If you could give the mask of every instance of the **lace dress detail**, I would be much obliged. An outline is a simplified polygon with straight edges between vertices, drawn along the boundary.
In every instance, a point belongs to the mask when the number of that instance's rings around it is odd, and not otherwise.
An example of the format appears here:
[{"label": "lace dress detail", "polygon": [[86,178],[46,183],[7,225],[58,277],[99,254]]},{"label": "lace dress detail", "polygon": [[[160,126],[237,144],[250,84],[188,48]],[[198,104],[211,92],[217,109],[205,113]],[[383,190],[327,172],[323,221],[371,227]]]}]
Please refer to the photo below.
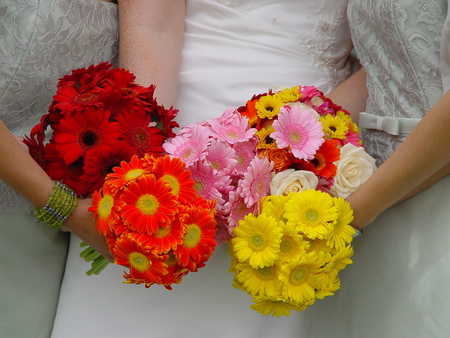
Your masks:
[{"label": "lace dress detail", "polygon": [[[411,118],[420,119],[437,101],[442,95],[442,86],[440,70],[440,40],[446,12],[446,2],[435,0],[396,1],[388,0],[381,0],[375,1],[367,0],[355,1],[349,2],[348,15],[351,25],[352,36],[358,37],[355,41],[355,48],[367,73],[367,84],[370,96],[367,102],[367,113],[379,116],[391,116],[397,118]],[[403,141],[407,135],[394,136],[377,130],[362,130],[366,148],[377,160],[379,166]]]},{"label": "lace dress detail", "polygon": [[[0,62],[1,66],[0,83],[0,117],[10,130],[17,135],[22,136],[28,133],[46,111],[55,92],[58,79],[72,70],[107,60],[115,60],[117,52],[117,36],[118,32],[117,5],[112,3],[89,0],[68,1],[64,0],[44,1],[18,0],[0,0]],[[0,181],[0,213],[10,213],[19,210],[28,205],[26,201]]]}]

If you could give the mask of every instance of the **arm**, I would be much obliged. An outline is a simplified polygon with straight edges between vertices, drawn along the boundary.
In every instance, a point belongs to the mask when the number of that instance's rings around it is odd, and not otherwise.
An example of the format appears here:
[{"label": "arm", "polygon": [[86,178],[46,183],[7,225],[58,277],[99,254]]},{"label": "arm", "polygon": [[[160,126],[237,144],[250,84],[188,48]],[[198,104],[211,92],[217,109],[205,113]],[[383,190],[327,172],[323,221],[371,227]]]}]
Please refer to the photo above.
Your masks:
[{"label": "arm", "polygon": [[119,0],[119,19],[120,33],[119,54],[120,66],[127,69],[136,75],[136,81],[141,85],[147,86],[151,84],[157,84],[155,95],[159,103],[167,107],[175,106],[177,96],[179,65],[180,63],[184,29],[185,7],[185,0]]},{"label": "arm", "polygon": [[358,71],[334,89],[327,95],[333,102],[349,111],[355,123],[358,123],[359,113],[365,111],[366,107],[366,103],[368,96],[368,92],[366,86],[366,73],[363,67],[358,70]]},{"label": "arm", "polygon": [[[45,205],[54,186],[54,182],[29,155],[27,151],[7,128],[4,123],[0,120],[0,179],[4,181],[36,207],[41,208]],[[106,257],[110,259],[112,258],[108,251],[105,238],[95,231],[95,224],[91,213],[87,211],[91,203],[90,200],[79,200],[77,210],[64,222],[64,227],[85,241]],[[44,225],[36,223],[35,227]]]},{"label": "arm", "polygon": [[382,212],[402,200],[422,190],[450,173],[450,135],[447,129],[450,122],[450,91],[448,91],[438,103],[430,110],[397,150],[384,162],[365,184],[352,195],[348,199],[355,213],[355,217],[353,225],[357,228],[363,228],[369,224]]}]

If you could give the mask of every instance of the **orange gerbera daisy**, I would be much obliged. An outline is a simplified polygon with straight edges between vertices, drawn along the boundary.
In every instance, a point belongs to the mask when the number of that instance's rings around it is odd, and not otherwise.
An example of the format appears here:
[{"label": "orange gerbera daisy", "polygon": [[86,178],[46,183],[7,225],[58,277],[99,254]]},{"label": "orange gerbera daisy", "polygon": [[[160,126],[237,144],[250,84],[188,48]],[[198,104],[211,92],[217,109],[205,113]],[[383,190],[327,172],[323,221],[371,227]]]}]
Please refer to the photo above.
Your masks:
[{"label": "orange gerbera daisy", "polygon": [[116,190],[128,185],[128,184],[132,182],[136,182],[143,176],[149,172],[144,169],[144,161],[140,160],[135,154],[129,162],[123,161],[120,163],[120,167],[114,167],[113,170],[114,172],[107,175],[106,182],[111,186],[113,190]]},{"label": "orange gerbera daisy", "polygon": [[209,259],[216,245],[215,237],[216,227],[216,222],[209,209],[194,208],[184,208],[183,212],[188,216],[181,221],[186,224],[185,233],[183,237],[183,242],[177,248],[174,253],[181,266],[188,266],[190,259],[197,265]]},{"label": "orange gerbera daisy", "polygon": [[139,241],[139,237],[132,234],[128,234],[119,237],[115,245],[114,250],[115,263],[121,265],[129,267],[130,271],[129,275],[123,276],[127,279],[142,279],[152,283],[160,283],[162,276],[168,274],[167,266],[163,261],[168,257],[164,255],[159,255],[149,247],[144,245]]},{"label": "orange gerbera daisy", "polygon": [[109,186],[105,184],[102,189],[101,192],[95,191],[92,196],[93,200],[92,206],[88,210],[94,213],[96,220],[96,228],[98,232],[105,236],[109,233],[114,231],[114,224],[118,221],[119,217],[117,213],[119,211],[120,207],[115,194],[113,194]]},{"label": "orange gerbera daisy", "polygon": [[139,183],[131,182],[124,190],[121,196],[122,201],[126,203],[122,208],[122,215],[124,222],[131,230],[143,233],[153,234],[157,232],[160,227],[168,227],[169,223],[172,222],[178,210],[177,207],[178,202],[176,197],[172,192],[171,186],[160,179],[158,181],[153,175],[149,175],[142,178]]},{"label": "orange gerbera daisy", "polygon": [[172,193],[177,196],[178,200],[183,203],[193,201],[196,195],[196,190],[194,190],[194,180],[191,178],[190,171],[186,169],[185,164],[178,158],[172,159],[168,156],[156,158],[154,165],[153,172],[157,179],[161,179],[169,184],[172,188]]},{"label": "orange gerbera daisy", "polygon": [[152,247],[159,253],[166,253],[170,251],[168,250],[174,249],[180,244],[182,243],[185,229],[185,224],[182,224],[177,217],[165,228],[161,227],[152,235],[143,234],[142,239],[146,244],[147,246]]},{"label": "orange gerbera daisy", "polygon": [[314,158],[312,162],[315,168],[313,171],[317,174],[324,177],[333,177],[336,175],[337,167],[333,162],[338,161],[340,157],[340,152],[338,148],[338,142],[335,140],[325,140],[324,142],[317,151]]}]

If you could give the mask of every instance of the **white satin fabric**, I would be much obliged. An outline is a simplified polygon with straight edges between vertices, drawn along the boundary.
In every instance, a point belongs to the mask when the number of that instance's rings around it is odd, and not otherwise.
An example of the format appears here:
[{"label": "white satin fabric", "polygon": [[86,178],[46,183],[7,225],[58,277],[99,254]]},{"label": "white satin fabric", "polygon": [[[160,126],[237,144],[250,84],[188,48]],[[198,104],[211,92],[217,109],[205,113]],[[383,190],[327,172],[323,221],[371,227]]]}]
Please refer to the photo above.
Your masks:
[{"label": "white satin fabric", "polygon": [[[238,0],[234,1],[188,0],[185,39],[181,69],[178,107],[180,111],[177,121],[182,125],[218,116],[228,107],[242,105],[255,94],[267,91],[268,87],[276,85],[317,85],[326,93],[350,74],[351,66],[348,60],[351,45],[345,13],[347,0],[302,1],[298,0]],[[123,285],[122,267],[111,265],[98,276],[86,277],[87,264],[79,258],[79,240],[73,237],[52,338],[91,337],[280,337],[299,337],[303,331],[308,338],[309,322],[303,321],[301,313],[292,313],[291,317],[279,318],[265,317],[250,309],[251,299],[247,294],[232,287],[232,275],[227,272],[231,262],[225,245],[218,248],[205,267],[186,276],[182,283],[169,292],[157,284],[146,290],[143,286]]]}]

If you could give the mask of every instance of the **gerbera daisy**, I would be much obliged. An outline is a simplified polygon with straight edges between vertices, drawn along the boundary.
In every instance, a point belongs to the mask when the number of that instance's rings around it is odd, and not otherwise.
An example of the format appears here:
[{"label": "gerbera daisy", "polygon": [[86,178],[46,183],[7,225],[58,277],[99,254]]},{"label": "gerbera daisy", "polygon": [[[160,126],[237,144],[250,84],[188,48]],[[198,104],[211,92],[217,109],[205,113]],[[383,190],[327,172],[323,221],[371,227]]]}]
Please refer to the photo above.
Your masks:
[{"label": "gerbera daisy", "polygon": [[281,296],[281,284],[278,278],[279,268],[277,265],[273,265],[264,267],[253,267],[246,262],[242,263],[238,263],[236,267],[238,272],[236,276],[237,281],[242,284],[245,290],[252,296],[271,297],[276,297]]},{"label": "gerbera daisy", "polygon": [[256,141],[251,142],[244,142],[238,143],[233,145],[233,149],[235,150],[236,155],[237,163],[234,169],[234,175],[241,175],[246,171],[249,166],[251,161],[255,158]]},{"label": "gerbera daisy", "polygon": [[223,174],[228,175],[232,173],[237,163],[236,153],[234,149],[224,142],[217,140],[212,140],[210,145],[208,149],[208,153],[206,159],[210,164],[215,171]]},{"label": "gerbera daisy", "polygon": [[115,167],[120,166],[121,162],[126,161],[126,162],[130,161],[132,157],[136,155],[135,150],[124,141],[116,141],[113,147],[107,147],[95,149],[86,152],[85,157],[84,173],[81,179],[91,185],[91,191],[98,189],[101,187],[106,176],[111,173]]},{"label": "gerbera daisy", "polygon": [[352,245],[347,245],[340,249],[332,255],[331,254],[329,260],[323,268],[324,271],[334,276],[338,276],[336,275],[349,264],[352,264],[351,256],[353,255],[354,251]]},{"label": "gerbera daisy", "polygon": [[305,304],[303,303],[311,304],[315,298],[315,290],[318,286],[318,277],[320,273],[320,269],[324,262],[311,253],[309,253],[303,262],[293,262],[283,265],[281,269],[280,280],[284,283],[282,293],[287,300],[295,303],[296,304]]},{"label": "gerbera daisy", "polygon": [[279,97],[271,95],[267,95],[262,97],[256,102],[255,107],[257,111],[257,115],[262,119],[272,119],[278,115],[281,107],[285,104],[284,103]]},{"label": "gerbera daisy", "polygon": [[155,159],[152,170],[157,179],[160,179],[169,184],[172,189],[172,192],[178,199],[182,203],[192,202],[195,198],[196,192],[194,188],[194,181],[191,177],[190,171],[186,169],[185,164],[178,158],[171,158],[168,156],[163,156]]},{"label": "gerbera daisy", "polygon": [[243,142],[247,141],[253,137],[257,129],[249,128],[248,119],[240,114],[233,108],[229,108],[224,112],[220,118],[212,119],[208,121],[213,132],[213,136],[217,137],[220,140],[229,144],[234,144],[238,142]]},{"label": "gerbera daisy", "polygon": [[118,212],[120,211],[120,205],[116,199],[116,195],[112,193],[112,192],[108,185],[104,185],[101,192],[95,191],[92,196],[93,201],[91,206],[88,210],[91,212],[93,212],[96,219],[96,230],[105,237],[109,233],[114,233],[114,227],[115,223],[119,220]]},{"label": "gerbera daisy", "polygon": [[274,121],[273,125],[276,131],[270,135],[275,139],[279,148],[289,147],[295,157],[306,160],[314,158],[314,154],[323,142],[324,141],[323,137],[324,135],[322,125],[309,110],[297,106],[289,109],[282,108],[277,120]]},{"label": "gerbera daisy", "polygon": [[302,95],[299,91],[299,86],[297,86],[290,88],[286,88],[275,94],[273,95],[279,98],[285,103],[298,101],[302,96]]},{"label": "gerbera daisy", "polygon": [[329,138],[336,139],[345,139],[348,129],[347,123],[345,119],[339,116],[333,116],[328,114],[319,118],[322,123],[323,127],[324,134],[329,136]]},{"label": "gerbera daisy", "polygon": [[338,147],[338,142],[335,140],[325,140],[323,144],[319,148],[311,161],[314,166],[314,172],[318,175],[325,177],[334,177],[336,174],[337,168],[334,162],[338,161],[340,157],[340,151]]},{"label": "gerbera daisy", "polygon": [[134,182],[130,183],[123,191],[121,198],[126,204],[122,208],[122,215],[124,223],[132,230],[141,233],[145,233],[152,234],[157,232],[160,227],[168,227],[170,222],[172,222],[177,212],[177,199],[169,185],[161,179],[157,180],[154,176],[145,176],[138,183]]},{"label": "gerbera daisy", "polygon": [[201,196],[206,199],[214,199],[220,204],[224,203],[223,198],[218,188],[221,184],[225,184],[230,182],[229,176],[224,175],[220,175],[214,172],[213,168],[208,164],[204,163],[203,161],[199,161],[189,168],[191,172],[191,176],[194,182],[194,188],[197,194]]},{"label": "gerbera daisy", "polygon": [[164,151],[162,146],[166,138],[161,129],[149,126],[152,117],[144,112],[144,106],[139,109],[135,109],[129,112],[118,115],[116,118],[123,133],[125,139],[139,152],[140,156],[144,156],[147,152],[148,154],[161,155]]},{"label": "gerbera daisy", "polygon": [[308,238],[313,239],[317,238],[321,239],[328,238],[332,231],[334,223],[337,217],[337,208],[333,202],[333,197],[320,191],[309,189],[301,192],[297,194],[293,194],[285,206],[285,216],[288,220],[287,224],[294,227],[297,230],[305,234]]},{"label": "gerbera daisy", "polygon": [[180,160],[184,162],[187,167],[189,167],[196,162],[205,158],[207,153],[206,151],[209,144],[209,134],[206,132],[207,128],[199,125],[193,125],[190,138],[179,136],[174,137],[167,142],[163,144],[163,148],[170,156],[179,158]]},{"label": "gerbera daisy", "polygon": [[296,231],[291,227],[283,223],[280,224],[281,227],[283,236],[282,235],[280,246],[280,250],[278,254],[279,258],[279,262],[292,262],[290,261],[300,262],[304,260],[306,256],[306,251],[310,245],[308,241],[303,239],[303,236]]},{"label": "gerbera daisy", "polygon": [[257,131],[256,134],[259,138],[259,142],[257,148],[260,149],[276,149],[277,145],[274,139],[270,136],[272,134],[271,133],[275,132],[273,125],[269,125],[267,128],[263,128]]},{"label": "gerbera daisy", "polygon": [[127,185],[132,182],[136,182],[144,175],[150,173],[144,167],[144,161],[138,158],[138,156],[134,155],[129,162],[125,161],[120,161],[120,166],[116,166],[112,168],[113,172],[106,175],[106,183],[114,189],[119,189]]},{"label": "gerbera daisy", "polygon": [[353,220],[353,212],[349,203],[345,200],[341,198],[334,198],[334,203],[338,209],[338,215],[336,220],[334,224],[333,230],[327,242],[328,245],[332,248],[340,249],[341,248],[352,242],[355,229],[350,225]]},{"label": "gerbera daisy", "polygon": [[164,261],[166,257],[162,255],[158,255],[150,248],[140,243],[138,236],[135,236],[128,234],[119,237],[114,248],[115,263],[119,265],[123,265],[130,268],[130,277],[136,279],[142,279],[152,283],[160,283],[161,279],[161,276],[167,274],[167,267]]},{"label": "gerbera daisy", "polygon": [[77,160],[87,151],[103,146],[111,146],[116,142],[120,135],[118,131],[118,124],[115,122],[108,122],[110,112],[105,111],[91,110],[87,110],[76,114],[60,119],[60,124],[59,131],[54,134],[54,139],[57,149],[60,153],[66,164],[71,164]]},{"label": "gerbera daisy", "polygon": [[250,214],[245,216],[243,220],[239,221],[239,226],[233,230],[235,236],[232,240],[233,249],[238,260],[242,262],[249,260],[249,264],[255,268],[259,267],[261,268],[272,265],[278,257],[277,253],[280,251],[280,245],[282,234],[282,230],[279,226],[277,221],[272,217],[261,214],[257,216]]},{"label": "gerbera daisy", "polygon": [[61,110],[61,112],[69,114],[76,112],[80,112],[89,107],[94,107],[99,108],[103,106],[103,102],[99,99],[99,95],[96,91],[91,91],[81,92],[76,89],[72,87],[62,87],[57,90],[56,96],[55,94],[54,99],[54,108]]},{"label": "gerbera daisy", "polygon": [[285,301],[281,300],[276,300],[264,297],[259,298],[254,298],[253,300],[254,304],[251,305],[251,308],[257,312],[263,315],[267,315],[271,314],[273,318],[273,316],[280,317],[284,315],[286,316],[290,316],[290,310],[299,310],[297,306]]},{"label": "gerbera daisy", "polygon": [[174,253],[178,261],[181,266],[188,266],[189,261],[193,261],[197,266],[210,258],[216,246],[215,238],[216,222],[208,209],[198,208],[192,207],[194,208],[184,208],[182,212],[188,216],[181,221],[185,224],[185,231],[182,242],[174,251]]},{"label": "gerbera daisy", "polygon": [[160,254],[163,253],[165,254],[169,252],[169,250],[174,250],[178,245],[182,243],[182,239],[184,234],[184,226],[179,219],[175,218],[167,227],[159,227],[157,231],[151,235],[143,234],[140,240],[147,246],[151,248]]},{"label": "gerbera daisy", "polygon": [[229,200],[225,203],[224,208],[224,213],[228,215],[227,220],[228,231],[231,236],[233,232],[233,229],[237,226],[239,221],[244,219],[245,216],[251,213],[256,213],[256,205],[249,207],[245,203],[243,198],[240,195],[240,189],[234,190],[229,192]]},{"label": "gerbera daisy", "polygon": [[312,100],[315,97],[319,97],[323,96],[323,93],[314,86],[299,86],[299,91],[301,94],[301,101],[304,102]]},{"label": "gerbera daisy", "polygon": [[246,105],[238,108],[237,111],[243,116],[247,118],[248,118],[248,123],[250,127],[254,127],[256,125],[258,118],[256,110],[255,105],[259,98],[259,97],[255,98],[255,97],[250,100],[247,101]]},{"label": "gerbera daisy", "polygon": [[253,205],[257,202],[264,196],[268,195],[270,190],[270,173],[273,168],[273,164],[266,159],[261,159],[256,157],[251,161],[247,171],[244,175],[243,179],[240,184],[241,188],[242,188],[241,197],[243,197],[246,204],[249,207]]},{"label": "gerbera daisy", "polygon": [[287,201],[289,201],[293,193],[286,195],[269,195],[264,197],[261,201],[261,213],[268,215],[266,216],[271,216],[278,220],[285,222],[288,221],[284,217],[285,210],[284,207]]}]

